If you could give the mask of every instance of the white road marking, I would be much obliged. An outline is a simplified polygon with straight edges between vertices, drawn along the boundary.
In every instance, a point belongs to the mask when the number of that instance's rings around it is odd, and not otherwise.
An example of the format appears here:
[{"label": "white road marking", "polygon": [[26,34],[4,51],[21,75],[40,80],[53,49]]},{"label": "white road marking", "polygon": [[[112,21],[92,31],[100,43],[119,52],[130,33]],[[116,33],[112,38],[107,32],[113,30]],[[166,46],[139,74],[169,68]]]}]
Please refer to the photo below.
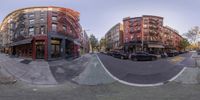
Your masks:
[{"label": "white road marking", "polygon": [[[101,64],[104,69],[112,78],[120,83],[131,86],[144,87],[157,86],[163,85],[164,83],[165,82],[161,82],[153,84],[139,84],[127,82],[119,79],[110,73],[101,61],[97,54],[94,54],[98,57],[97,58]],[[167,81],[171,81],[170,82],[174,80],[180,75],[182,74],[185,69],[185,66],[178,74],[169,80]]]},{"label": "white road marking", "polygon": [[184,67],[178,74],[169,80],[170,82],[174,80],[179,76],[185,71],[186,67]]}]

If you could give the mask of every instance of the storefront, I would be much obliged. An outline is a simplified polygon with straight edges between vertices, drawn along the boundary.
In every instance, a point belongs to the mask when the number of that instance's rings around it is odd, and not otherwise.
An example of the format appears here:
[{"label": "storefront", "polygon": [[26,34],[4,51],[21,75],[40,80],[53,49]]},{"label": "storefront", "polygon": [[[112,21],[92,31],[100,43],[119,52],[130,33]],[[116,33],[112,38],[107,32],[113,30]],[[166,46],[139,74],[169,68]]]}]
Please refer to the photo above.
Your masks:
[{"label": "storefront", "polygon": [[160,54],[164,52],[164,46],[160,44],[148,44],[148,49],[149,53],[156,54]]},{"label": "storefront", "polygon": [[15,42],[11,43],[11,54],[15,56],[25,57],[30,58],[32,57],[32,42],[33,38],[29,38],[27,39],[22,40]]},{"label": "storefront", "polygon": [[144,41],[143,43],[140,41],[132,41],[130,42],[125,44],[124,47],[124,51],[127,52],[131,53],[139,51],[143,51],[155,54],[159,54],[164,50],[164,46],[160,43],[156,42],[150,42]]}]

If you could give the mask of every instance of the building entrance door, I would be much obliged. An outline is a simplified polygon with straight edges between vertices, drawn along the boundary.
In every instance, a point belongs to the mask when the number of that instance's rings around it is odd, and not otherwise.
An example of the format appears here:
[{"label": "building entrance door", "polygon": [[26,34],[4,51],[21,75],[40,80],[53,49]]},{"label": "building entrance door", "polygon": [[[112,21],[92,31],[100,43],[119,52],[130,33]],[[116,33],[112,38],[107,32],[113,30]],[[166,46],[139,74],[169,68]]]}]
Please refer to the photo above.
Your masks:
[{"label": "building entrance door", "polygon": [[36,58],[39,59],[44,59],[44,47],[45,49],[44,41],[37,41],[36,44]]}]

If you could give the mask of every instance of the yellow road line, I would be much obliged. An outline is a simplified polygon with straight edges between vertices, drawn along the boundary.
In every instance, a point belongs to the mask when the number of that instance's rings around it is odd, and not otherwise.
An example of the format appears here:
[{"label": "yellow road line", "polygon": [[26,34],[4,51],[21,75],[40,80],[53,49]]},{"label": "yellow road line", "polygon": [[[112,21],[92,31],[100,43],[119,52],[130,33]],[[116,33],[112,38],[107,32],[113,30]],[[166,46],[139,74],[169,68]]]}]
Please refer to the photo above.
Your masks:
[{"label": "yellow road line", "polygon": [[171,61],[173,63],[175,63],[183,61],[185,58],[186,57],[175,56],[177,57],[172,58]]}]

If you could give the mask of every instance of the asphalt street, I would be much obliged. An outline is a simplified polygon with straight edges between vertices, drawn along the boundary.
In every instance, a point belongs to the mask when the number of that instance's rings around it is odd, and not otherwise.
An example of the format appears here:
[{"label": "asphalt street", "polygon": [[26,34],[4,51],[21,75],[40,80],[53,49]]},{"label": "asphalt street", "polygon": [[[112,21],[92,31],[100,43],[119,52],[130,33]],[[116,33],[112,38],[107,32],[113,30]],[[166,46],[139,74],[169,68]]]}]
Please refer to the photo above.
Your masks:
[{"label": "asphalt street", "polygon": [[110,73],[119,79],[130,83],[141,84],[153,84],[162,82],[166,82],[178,74],[182,69],[190,64],[193,64],[191,58],[192,53],[186,53],[188,54],[183,54],[175,57],[171,57],[164,59],[159,59],[155,61],[139,61],[123,60],[106,55],[102,54],[98,54],[98,56],[103,64],[107,69]]},{"label": "asphalt street", "polygon": [[185,59],[180,63],[186,66],[187,67],[195,67],[195,61],[193,57],[192,58],[192,54],[196,55],[194,54],[196,53],[190,53],[192,52],[185,54],[179,56],[185,57]]}]

